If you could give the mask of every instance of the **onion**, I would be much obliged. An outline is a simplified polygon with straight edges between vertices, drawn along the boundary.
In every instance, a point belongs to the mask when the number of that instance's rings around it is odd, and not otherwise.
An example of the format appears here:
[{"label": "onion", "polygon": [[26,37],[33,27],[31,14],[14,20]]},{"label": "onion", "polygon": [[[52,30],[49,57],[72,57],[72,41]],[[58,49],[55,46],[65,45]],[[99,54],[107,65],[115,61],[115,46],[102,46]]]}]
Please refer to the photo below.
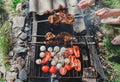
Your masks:
[{"label": "onion", "polygon": [[37,65],[41,64],[41,59],[37,59],[36,62],[36,64],[39,64]]},{"label": "onion", "polygon": [[61,49],[57,46],[55,46],[54,49],[55,52],[57,52]]},{"label": "onion", "polygon": [[65,52],[66,50],[65,46],[64,48],[63,46],[60,50],[60,52]]},{"label": "onion", "polygon": [[48,50],[50,52],[52,52],[53,48],[52,50],[52,47],[48,47],[47,51]]},{"label": "onion", "polygon": [[41,46],[40,49],[40,51],[45,51],[46,49],[46,47],[45,46]]},{"label": "onion", "polygon": [[60,64],[59,62],[56,66],[57,69],[60,69],[62,66],[61,62]]},{"label": "onion", "polygon": [[38,55],[42,58],[46,55],[44,54],[46,53],[42,52]]},{"label": "onion", "polygon": [[51,52],[52,57],[53,57],[57,54],[55,52]]},{"label": "onion", "polygon": [[54,60],[52,60],[51,63],[51,65],[56,65],[58,63]]},{"label": "onion", "polygon": [[65,60],[64,60],[66,64],[69,64],[70,63],[70,59],[69,58],[65,58]]}]

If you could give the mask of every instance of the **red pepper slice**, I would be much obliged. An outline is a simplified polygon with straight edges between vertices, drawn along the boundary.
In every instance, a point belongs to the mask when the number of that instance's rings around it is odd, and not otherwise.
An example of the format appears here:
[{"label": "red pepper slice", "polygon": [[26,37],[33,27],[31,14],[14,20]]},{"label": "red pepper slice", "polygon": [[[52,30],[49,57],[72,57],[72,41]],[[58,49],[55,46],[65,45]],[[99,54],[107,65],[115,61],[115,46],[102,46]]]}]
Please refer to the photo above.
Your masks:
[{"label": "red pepper slice", "polygon": [[77,65],[75,68],[76,71],[80,72],[81,70],[81,63],[79,59],[77,59],[74,61],[78,64]]},{"label": "red pepper slice", "polygon": [[80,57],[80,50],[78,46],[74,45],[73,47],[73,51],[77,59],[78,58]]},{"label": "red pepper slice", "polygon": [[45,52],[45,56],[42,60],[41,62],[42,64],[46,64],[51,58],[51,53],[49,52]]}]

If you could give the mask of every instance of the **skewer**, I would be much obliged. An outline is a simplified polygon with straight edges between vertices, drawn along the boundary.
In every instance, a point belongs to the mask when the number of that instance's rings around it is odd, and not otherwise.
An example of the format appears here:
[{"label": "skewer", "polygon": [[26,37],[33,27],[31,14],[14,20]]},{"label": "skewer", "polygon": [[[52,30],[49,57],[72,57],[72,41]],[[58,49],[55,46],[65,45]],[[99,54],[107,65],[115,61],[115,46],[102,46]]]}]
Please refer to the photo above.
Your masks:
[{"label": "skewer", "polygon": [[[86,44],[85,42],[71,42],[70,44],[72,45],[77,44]],[[45,42],[28,42],[31,44],[45,44]],[[94,42],[88,42],[87,44],[91,45],[94,45],[96,43]]]},{"label": "skewer", "polygon": [[[46,35],[29,35],[27,36],[34,37],[46,37]],[[94,37],[92,36],[73,36],[76,37],[86,37],[84,38]]]}]

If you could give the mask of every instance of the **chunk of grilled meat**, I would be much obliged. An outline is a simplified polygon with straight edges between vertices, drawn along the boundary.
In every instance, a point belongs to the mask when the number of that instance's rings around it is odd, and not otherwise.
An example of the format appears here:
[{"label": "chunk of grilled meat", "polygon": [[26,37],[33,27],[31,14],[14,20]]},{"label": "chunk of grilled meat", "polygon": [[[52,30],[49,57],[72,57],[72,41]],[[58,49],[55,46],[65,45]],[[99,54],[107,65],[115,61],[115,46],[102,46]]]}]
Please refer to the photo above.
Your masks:
[{"label": "chunk of grilled meat", "polygon": [[55,35],[53,33],[49,32],[47,32],[46,35],[46,40],[50,40],[55,38]]},{"label": "chunk of grilled meat", "polygon": [[74,24],[75,20],[74,16],[71,14],[65,14],[64,12],[61,12],[57,13],[48,17],[49,22],[52,24],[57,25],[61,23],[70,24]]},{"label": "chunk of grilled meat", "polygon": [[58,34],[55,36],[53,33],[49,32],[47,33],[46,34],[46,40],[56,40],[69,41],[76,40],[76,38],[72,37],[69,33],[65,32],[62,32]]},{"label": "chunk of grilled meat", "polygon": [[67,9],[68,8],[61,5],[59,5],[58,9],[55,9],[47,10],[43,13],[46,14],[53,14],[57,12],[65,12]]}]

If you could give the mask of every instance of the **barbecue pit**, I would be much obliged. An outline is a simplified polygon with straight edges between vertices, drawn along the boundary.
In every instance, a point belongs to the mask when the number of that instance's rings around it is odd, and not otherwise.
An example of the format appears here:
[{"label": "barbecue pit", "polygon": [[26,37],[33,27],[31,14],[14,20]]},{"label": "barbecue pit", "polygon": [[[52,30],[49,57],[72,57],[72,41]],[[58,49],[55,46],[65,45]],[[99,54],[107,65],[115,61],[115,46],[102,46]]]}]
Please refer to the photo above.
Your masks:
[{"label": "barbecue pit", "polygon": [[[86,25],[85,24],[85,18],[83,14],[78,16],[79,15],[74,15],[77,16],[75,19],[75,25],[62,24],[58,25],[53,25],[48,22],[49,21],[43,21],[47,19],[49,15],[39,15],[35,13],[31,13],[30,18],[30,26],[32,30],[31,31],[30,35],[28,35],[31,39],[31,41],[29,43],[31,47],[32,50],[31,55],[32,53],[30,60],[30,70],[29,75],[28,82],[51,82],[70,82],[86,82],[84,81],[91,82],[96,82],[99,75],[102,75],[104,78],[104,74],[102,69],[101,68],[101,64],[98,56],[98,50],[96,48],[97,46],[95,41],[94,38],[95,37],[93,33],[91,33],[91,30],[92,28]],[[39,58],[40,48],[40,47],[44,45],[44,46],[48,47],[50,46],[54,47],[56,45],[46,45],[42,43],[46,40],[45,39],[44,35],[45,36],[47,32],[51,32],[56,35],[62,32],[66,32],[70,34],[76,38],[77,38],[77,41],[71,41],[69,46],[65,46],[66,47],[70,47],[70,46],[75,45],[79,46],[81,55],[79,59],[81,62],[82,70],[79,72],[78,72],[74,70],[69,71],[66,75],[62,76],[58,73],[54,75],[53,75],[49,73],[44,73],[39,69],[43,66],[42,65],[38,65],[34,62]],[[80,25],[79,23],[83,23],[82,24],[80,24],[87,28],[84,31],[80,32],[75,32],[74,26],[78,24],[80,27]],[[78,20],[82,20],[82,22],[80,22],[76,23]],[[60,47],[65,45],[58,45]],[[81,26],[82,28],[83,26]],[[41,21],[43,22],[40,22]]]}]

